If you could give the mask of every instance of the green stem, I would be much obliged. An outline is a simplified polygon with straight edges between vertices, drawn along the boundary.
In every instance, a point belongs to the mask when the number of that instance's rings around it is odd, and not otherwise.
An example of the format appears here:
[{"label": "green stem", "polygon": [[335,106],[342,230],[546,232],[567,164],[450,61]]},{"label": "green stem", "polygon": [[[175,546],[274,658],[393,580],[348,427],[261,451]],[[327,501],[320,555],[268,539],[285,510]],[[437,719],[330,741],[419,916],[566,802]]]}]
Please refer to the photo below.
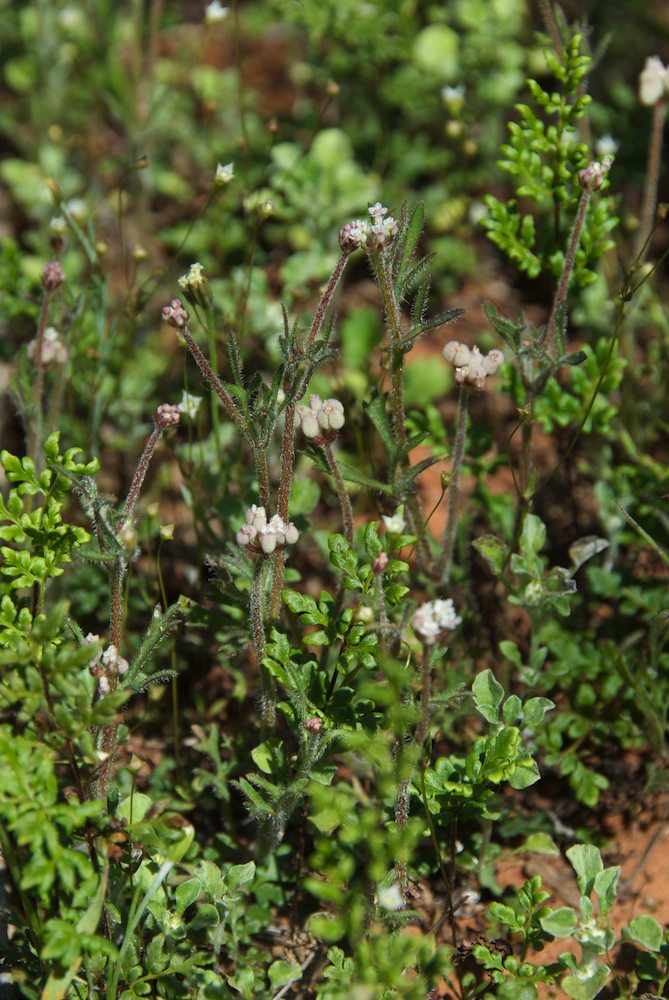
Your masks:
[{"label": "green stem", "polygon": [[266,642],[263,609],[263,581],[265,561],[263,555],[256,555],[254,564],[250,608],[250,617],[252,641],[256,662],[260,672],[262,689],[261,698],[261,725],[264,738],[273,730],[276,715],[275,706],[276,686],[273,678],[264,665],[265,648]]}]

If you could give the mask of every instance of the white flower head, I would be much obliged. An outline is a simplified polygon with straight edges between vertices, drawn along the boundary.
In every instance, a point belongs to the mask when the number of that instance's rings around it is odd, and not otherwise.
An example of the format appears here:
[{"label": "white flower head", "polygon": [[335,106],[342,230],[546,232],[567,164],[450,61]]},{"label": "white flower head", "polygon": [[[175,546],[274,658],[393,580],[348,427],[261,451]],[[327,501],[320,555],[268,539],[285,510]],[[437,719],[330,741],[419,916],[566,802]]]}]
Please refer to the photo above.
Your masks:
[{"label": "white flower head", "polygon": [[384,523],[387,532],[391,534],[401,534],[405,531],[406,525],[404,514],[404,505],[400,505],[392,515],[382,515],[382,519]]},{"label": "white flower head", "polygon": [[224,165],[218,162],[216,169],[214,182],[216,186],[224,186],[230,183],[234,177],[234,163],[232,161]]},{"label": "white flower head", "polygon": [[312,394],[309,399],[309,405],[299,405],[296,410],[296,425],[301,428],[304,436],[318,445],[330,444],[336,437],[338,432],[343,426],[345,422],[345,416],[343,404],[338,400],[330,398],[324,401],[316,394]]},{"label": "white flower head", "polygon": [[374,205],[370,206],[368,210],[369,214],[372,219],[373,223],[377,223],[382,222],[384,217],[388,212],[388,208],[384,206],[379,202],[377,201]]},{"label": "white flower head", "polygon": [[402,908],[404,902],[399,884],[394,882],[389,885],[377,888],[377,897],[379,906],[388,911],[396,911]]},{"label": "white flower head", "polygon": [[415,631],[426,645],[433,645],[441,634],[448,630],[452,630],[463,621],[457,614],[452,599],[436,599],[420,606],[415,613],[412,624]]},{"label": "white flower head", "polygon": [[219,0],[212,0],[207,6],[205,10],[205,24],[212,25],[221,22],[227,18],[230,12],[230,8],[221,4]]},{"label": "white flower head", "polygon": [[613,138],[609,133],[597,140],[595,147],[596,153],[600,158],[609,157],[614,157],[618,151],[619,145],[618,141]]},{"label": "white flower head", "polygon": [[189,271],[178,279],[178,284],[181,289],[185,291],[189,291],[202,290],[205,286],[207,280],[204,274],[204,269],[202,264],[196,262],[190,265]]},{"label": "white flower head", "polygon": [[658,56],[648,56],[639,79],[639,97],[642,104],[649,106],[656,104],[669,89],[669,72]]},{"label": "white flower head", "polygon": [[196,416],[203,398],[189,393],[185,389],[182,392],[182,399],[178,406],[180,412],[190,419],[195,419]]},{"label": "white flower head", "polygon": [[455,380],[460,384],[465,384],[473,387],[480,391],[484,389],[487,377],[496,373],[505,359],[502,351],[495,349],[484,355],[477,346],[470,348],[456,341],[451,341],[444,347],[443,352],[445,359],[454,366]]},{"label": "white flower head", "polygon": [[270,555],[278,548],[294,544],[299,539],[299,533],[293,522],[286,522],[277,514],[273,515],[268,522],[265,507],[253,505],[246,511],[246,520],[236,535],[236,541],[241,546],[250,546],[250,551],[259,554]]}]

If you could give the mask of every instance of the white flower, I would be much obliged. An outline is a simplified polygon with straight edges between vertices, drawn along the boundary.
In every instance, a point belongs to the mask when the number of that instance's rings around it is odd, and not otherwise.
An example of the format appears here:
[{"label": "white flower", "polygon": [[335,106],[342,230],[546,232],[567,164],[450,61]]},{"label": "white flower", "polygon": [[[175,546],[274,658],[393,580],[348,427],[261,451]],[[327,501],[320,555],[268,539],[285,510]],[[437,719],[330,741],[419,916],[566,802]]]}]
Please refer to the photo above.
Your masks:
[{"label": "white flower", "polygon": [[458,383],[471,385],[478,390],[483,390],[488,376],[494,374],[504,362],[504,356],[502,351],[495,349],[484,355],[477,346],[470,348],[456,341],[451,341],[444,347],[443,352],[445,359],[451,363],[455,370],[455,378]]},{"label": "white flower", "polygon": [[85,201],[80,198],[75,198],[70,200],[66,203],[66,207],[70,214],[77,222],[81,222],[86,219],[88,212],[88,208]]},{"label": "white flower", "polygon": [[655,105],[669,89],[669,76],[667,68],[657,56],[651,56],[647,58],[639,79],[639,95],[641,103],[648,106]]},{"label": "white flower", "polygon": [[216,186],[224,186],[230,183],[234,177],[234,162],[230,162],[224,165],[218,162],[216,169],[214,182]]},{"label": "white flower", "polygon": [[461,100],[465,94],[465,88],[463,84],[459,84],[456,86],[444,86],[441,91],[442,99],[447,103]]},{"label": "white flower", "polygon": [[404,506],[400,505],[394,513],[393,515],[382,515],[382,519],[384,523],[387,532],[393,534],[402,534],[406,527],[406,522],[404,516]]},{"label": "white flower", "polygon": [[611,135],[607,134],[598,139],[595,147],[597,155],[601,158],[606,157],[613,157],[617,152],[620,144]]},{"label": "white flower", "polygon": [[293,544],[299,539],[299,533],[296,527],[290,522],[285,522],[277,513],[267,522],[265,507],[253,505],[247,510],[245,523],[236,534],[236,541],[241,546],[251,546],[251,550],[257,554],[261,552],[268,556],[277,549],[289,544]]},{"label": "white flower", "polygon": [[178,405],[179,411],[190,419],[194,419],[196,416],[203,398],[189,393],[185,390],[182,390],[182,400]]},{"label": "white flower", "polygon": [[432,645],[444,631],[453,629],[463,621],[457,614],[452,599],[437,599],[421,605],[415,613],[412,624],[415,632],[419,635],[426,645]]},{"label": "white flower", "polygon": [[394,882],[388,886],[379,887],[377,891],[377,897],[379,906],[388,911],[394,911],[398,910],[402,907],[404,902],[398,882]]},{"label": "white flower", "polygon": [[68,227],[65,218],[61,216],[57,216],[50,219],[49,228],[51,235],[58,238],[62,237],[66,234]]},{"label": "white flower", "polygon": [[230,13],[230,8],[226,6],[225,7],[221,5],[220,0],[212,0],[212,2],[208,4],[205,10],[205,24],[210,25],[222,22]]},{"label": "white flower", "polygon": [[378,200],[375,204],[369,207],[368,211],[374,223],[378,223],[382,222],[384,217],[388,212],[388,208],[383,206]]},{"label": "white flower", "polygon": [[[53,364],[64,364],[67,360],[68,354],[67,349],[61,340],[58,331],[53,327],[47,327],[44,331],[41,348],[41,365],[46,366]],[[37,348],[37,337],[27,344],[27,355],[29,359],[34,360]]]},{"label": "white flower", "polygon": [[325,444],[330,443],[335,439],[337,432],[344,425],[345,419],[343,404],[339,400],[329,399],[322,401],[318,395],[312,394],[309,400],[309,405],[299,405],[296,410],[296,425],[301,428],[304,436],[318,444]]}]

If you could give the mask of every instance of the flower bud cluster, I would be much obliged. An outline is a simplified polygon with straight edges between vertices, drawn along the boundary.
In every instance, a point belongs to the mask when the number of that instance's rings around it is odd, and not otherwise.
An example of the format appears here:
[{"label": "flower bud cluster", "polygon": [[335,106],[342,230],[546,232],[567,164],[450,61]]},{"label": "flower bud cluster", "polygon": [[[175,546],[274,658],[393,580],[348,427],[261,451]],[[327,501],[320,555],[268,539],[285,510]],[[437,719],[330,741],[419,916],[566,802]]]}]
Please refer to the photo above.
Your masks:
[{"label": "flower bud cluster", "polygon": [[457,614],[452,599],[436,599],[420,606],[414,615],[412,623],[414,630],[426,645],[433,645],[441,634],[458,626],[462,620]]},{"label": "flower bud cluster", "polygon": [[51,261],[46,264],[42,273],[42,284],[46,291],[54,291],[62,284],[65,278],[62,266],[59,261]]},{"label": "flower bud cluster", "polygon": [[189,320],[189,316],[180,299],[175,298],[161,310],[161,317],[164,322],[178,329],[182,329],[187,326]]},{"label": "flower bud cluster", "polygon": [[476,346],[471,349],[462,343],[455,341],[451,341],[444,347],[443,352],[445,359],[452,364],[455,370],[455,378],[458,383],[471,385],[478,390],[483,390],[488,376],[495,374],[505,360],[502,350],[494,349],[485,355]]},{"label": "flower bud cluster", "polygon": [[[112,687],[111,682],[126,673],[129,668],[129,663],[119,652],[114,644],[109,644],[106,649],[89,664],[89,671],[93,677],[98,678],[98,690],[101,695],[108,694]],[[89,633],[84,640],[84,644],[88,645],[101,641],[99,636]]]},{"label": "flower bud cluster", "polygon": [[378,202],[368,209],[372,221],[356,220],[344,226],[340,231],[340,247],[345,253],[349,253],[358,248],[376,251],[381,250],[387,246],[398,233],[398,221],[392,216],[385,217],[389,210]]},{"label": "flower bud cluster", "polygon": [[345,421],[344,408],[341,402],[333,398],[322,401],[318,395],[312,394],[309,400],[309,406],[301,405],[296,408],[296,426],[301,428],[304,436],[318,445],[330,443],[336,438],[337,433],[343,426]]},{"label": "flower bud cluster", "polygon": [[639,79],[639,97],[642,104],[648,106],[655,105],[661,98],[669,93],[669,68],[664,65],[659,57],[651,56],[647,58]]},{"label": "flower bud cluster", "polygon": [[247,510],[245,523],[237,533],[236,538],[238,545],[249,547],[249,551],[258,554],[270,555],[277,549],[282,548],[286,545],[296,543],[299,537],[299,533],[295,525],[290,522],[286,522],[277,514],[268,520],[264,506],[253,505]]},{"label": "flower bud cluster", "polygon": [[154,423],[157,429],[161,430],[165,430],[171,427],[178,425],[180,418],[180,410],[178,405],[173,405],[165,403],[157,407],[154,416]]},{"label": "flower bud cluster", "polygon": [[601,162],[593,161],[588,164],[579,174],[579,179],[581,186],[585,191],[592,192],[599,189],[602,185],[606,176],[610,170],[613,162],[611,156],[605,156]]},{"label": "flower bud cluster", "polygon": [[[67,349],[60,339],[58,332],[55,327],[47,327],[44,331],[39,362],[43,366],[47,366],[53,364],[64,364],[67,360],[68,354]],[[27,344],[27,355],[30,360],[35,360],[37,345],[37,337]]]}]

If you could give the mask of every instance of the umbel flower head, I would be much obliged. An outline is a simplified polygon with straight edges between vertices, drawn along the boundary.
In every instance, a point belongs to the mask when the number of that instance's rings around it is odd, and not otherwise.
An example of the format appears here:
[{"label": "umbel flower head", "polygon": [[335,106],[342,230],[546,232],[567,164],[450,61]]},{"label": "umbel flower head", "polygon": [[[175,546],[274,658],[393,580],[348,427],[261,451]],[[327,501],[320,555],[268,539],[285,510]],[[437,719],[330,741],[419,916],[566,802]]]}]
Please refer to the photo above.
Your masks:
[{"label": "umbel flower head", "polygon": [[462,343],[455,341],[451,341],[444,347],[443,352],[445,359],[452,364],[455,370],[455,378],[458,383],[469,385],[480,391],[484,390],[487,377],[496,373],[504,361],[504,356],[502,350],[494,349],[485,355],[476,346],[471,349]]},{"label": "umbel flower head", "polygon": [[310,395],[309,406],[303,405],[298,406],[296,410],[296,426],[301,427],[303,435],[319,446],[330,443],[336,438],[338,432],[343,426],[345,421],[344,408],[341,402],[333,398],[322,401],[317,394]]},{"label": "umbel flower head", "polygon": [[394,238],[398,231],[398,222],[393,216],[387,216],[388,209],[379,202],[369,207],[370,221],[355,220],[341,228],[339,239],[342,252],[350,253],[359,248],[375,251],[383,250]]},{"label": "umbel flower head", "polygon": [[601,162],[593,161],[588,164],[579,174],[579,181],[584,191],[592,192],[599,189],[602,185],[607,175],[611,168],[613,161],[610,156],[605,156]]},{"label": "umbel flower head", "polygon": [[196,305],[208,306],[211,301],[211,293],[208,280],[205,275],[203,265],[197,262],[190,265],[189,271],[178,279],[178,284],[188,301]]},{"label": "umbel flower head", "polygon": [[443,633],[458,626],[462,620],[457,614],[452,599],[436,599],[420,606],[414,615],[412,623],[414,631],[419,635],[425,645],[433,645]]},{"label": "umbel flower head", "polygon": [[270,555],[276,550],[297,542],[299,535],[297,528],[290,522],[286,522],[277,514],[268,520],[264,506],[258,506],[254,504],[247,510],[245,523],[237,533],[236,540],[240,546],[248,547],[250,552],[257,554]]}]

